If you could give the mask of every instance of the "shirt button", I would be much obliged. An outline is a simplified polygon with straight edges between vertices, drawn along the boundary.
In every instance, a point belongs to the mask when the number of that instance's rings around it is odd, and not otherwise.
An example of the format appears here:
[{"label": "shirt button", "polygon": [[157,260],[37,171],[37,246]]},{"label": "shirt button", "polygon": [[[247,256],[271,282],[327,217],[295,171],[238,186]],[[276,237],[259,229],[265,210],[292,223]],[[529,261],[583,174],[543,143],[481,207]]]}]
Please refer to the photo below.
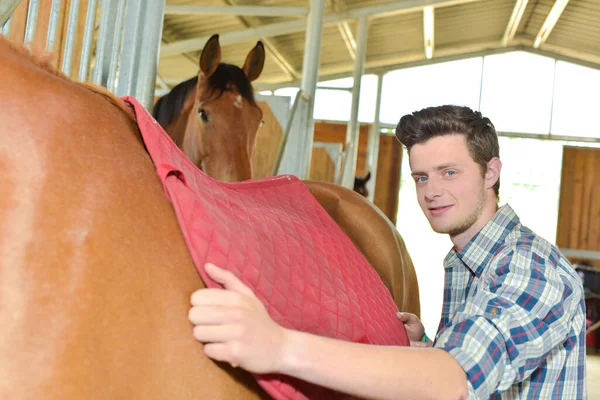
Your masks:
[{"label": "shirt button", "polygon": [[496,315],[498,314],[498,310],[497,308],[493,308],[490,310],[490,314],[492,315]]}]

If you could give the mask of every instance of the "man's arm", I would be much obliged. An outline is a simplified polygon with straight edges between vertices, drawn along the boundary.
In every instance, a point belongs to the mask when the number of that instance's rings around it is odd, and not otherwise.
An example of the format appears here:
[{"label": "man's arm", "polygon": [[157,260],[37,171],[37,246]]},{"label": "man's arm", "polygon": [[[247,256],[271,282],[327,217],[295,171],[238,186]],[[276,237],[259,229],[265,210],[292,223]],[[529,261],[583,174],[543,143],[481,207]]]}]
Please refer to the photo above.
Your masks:
[{"label": "man's arm", "polygon": [[277,372],[363,398],[392,399],[451,399],[455,400],[467,398],[467,385],[465,373],[456,361],[444,350],[428,348],[394,347],[366,345],[336,340],[295,331],[287,331],[287,338],[284,342],[281,363]]},{"label": "man's arm", "polygon": [[360,344],[331,339],[286,329],[273,322],[262,304],[247,287],[232,274],[208,264],[205,271],[216,281],[224,285],[226,290],[214,289],[199,290],[192,295],[192,307],[189,317],[194,326],[194,336],[205,345],[205,354],[213,359],[226,362],[258,374],[279,373],[291,376],[325,387],[364,398],[397,399],[467,399],[467,377],[457,362],[446,352],[440,349],[378,346]]}]

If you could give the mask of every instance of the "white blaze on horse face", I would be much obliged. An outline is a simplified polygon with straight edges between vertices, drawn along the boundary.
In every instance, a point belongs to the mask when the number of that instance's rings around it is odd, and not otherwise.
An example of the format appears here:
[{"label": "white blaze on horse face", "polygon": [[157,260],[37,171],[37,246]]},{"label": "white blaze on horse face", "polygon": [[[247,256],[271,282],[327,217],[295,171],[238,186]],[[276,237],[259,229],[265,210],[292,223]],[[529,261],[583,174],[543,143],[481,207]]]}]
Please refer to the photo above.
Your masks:
[{"label": "white blaze on horse face", "polygon": [[237,96],[233,104],[235,108],[242,109],[243,104],[243,100],[241,95],[237,95]]}]

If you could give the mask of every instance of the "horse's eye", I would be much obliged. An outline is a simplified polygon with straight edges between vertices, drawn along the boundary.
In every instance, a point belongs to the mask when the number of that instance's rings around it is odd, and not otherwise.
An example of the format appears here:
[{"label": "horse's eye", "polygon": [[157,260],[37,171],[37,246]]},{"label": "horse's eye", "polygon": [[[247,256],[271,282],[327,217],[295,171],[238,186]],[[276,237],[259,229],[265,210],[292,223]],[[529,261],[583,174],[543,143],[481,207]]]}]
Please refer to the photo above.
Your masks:
[{"label": "horse's eye", "polygon": [[207,122],[209,121],[208,116],[206,112],[203,108],[199,108],[198,111],[199,116],[202,120],[203,122]]},{"label": "horse's eye", "polygon": [[260,124],[259,126],[262,127],[263,126],[265,121],[261,119]]}]

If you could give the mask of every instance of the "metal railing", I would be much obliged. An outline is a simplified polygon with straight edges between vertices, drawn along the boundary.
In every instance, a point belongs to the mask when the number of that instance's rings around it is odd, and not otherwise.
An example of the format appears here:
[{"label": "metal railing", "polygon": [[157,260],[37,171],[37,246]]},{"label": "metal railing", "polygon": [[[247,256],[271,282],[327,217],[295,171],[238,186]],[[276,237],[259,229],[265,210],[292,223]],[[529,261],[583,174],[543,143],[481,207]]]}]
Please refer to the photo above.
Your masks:
[{"label": "metal railing", "polygon": [[272,171],[272,176],[278,175],[285,148],[287,144],[290,133],[292,129],[299,105],[301,101],[308,103],[310,99],[306,93],[299,89],[295,97],[290,116],[287,122],[285,131],[283,136],[277,153]]},{"label": "metal railing", "polygon": [[[103,86],[118,96],[130,95],[135,97],[148,109],[152,109],[165,4],[165,0],[88,0],[77,80],[88,81]],[[48,27],[45,46],[47,52],[54,53],[56,48],[58,31],[60,26],[61,7],[69,7],[68,19],[66,23],[66,33],[63,46],[60,70],[71,77],[76,39],[78,33],[80,0],[52,0],[48,18]],[[38,12],[40,8],[40,0],[30,0],[27,12],[24,39],[25,45],[30,45],[36,37],[37,22],[41,17]],[[22,0],[1,0],[0,5],[0,32],[7,37],[11,34],[13,14]],[[93,34],[96,26],[99,26],[99,34],[95,43]],[[100,16],[96,22],[98,8],[100,9]],[[89,73],[93,65],[93,73]]]}]

